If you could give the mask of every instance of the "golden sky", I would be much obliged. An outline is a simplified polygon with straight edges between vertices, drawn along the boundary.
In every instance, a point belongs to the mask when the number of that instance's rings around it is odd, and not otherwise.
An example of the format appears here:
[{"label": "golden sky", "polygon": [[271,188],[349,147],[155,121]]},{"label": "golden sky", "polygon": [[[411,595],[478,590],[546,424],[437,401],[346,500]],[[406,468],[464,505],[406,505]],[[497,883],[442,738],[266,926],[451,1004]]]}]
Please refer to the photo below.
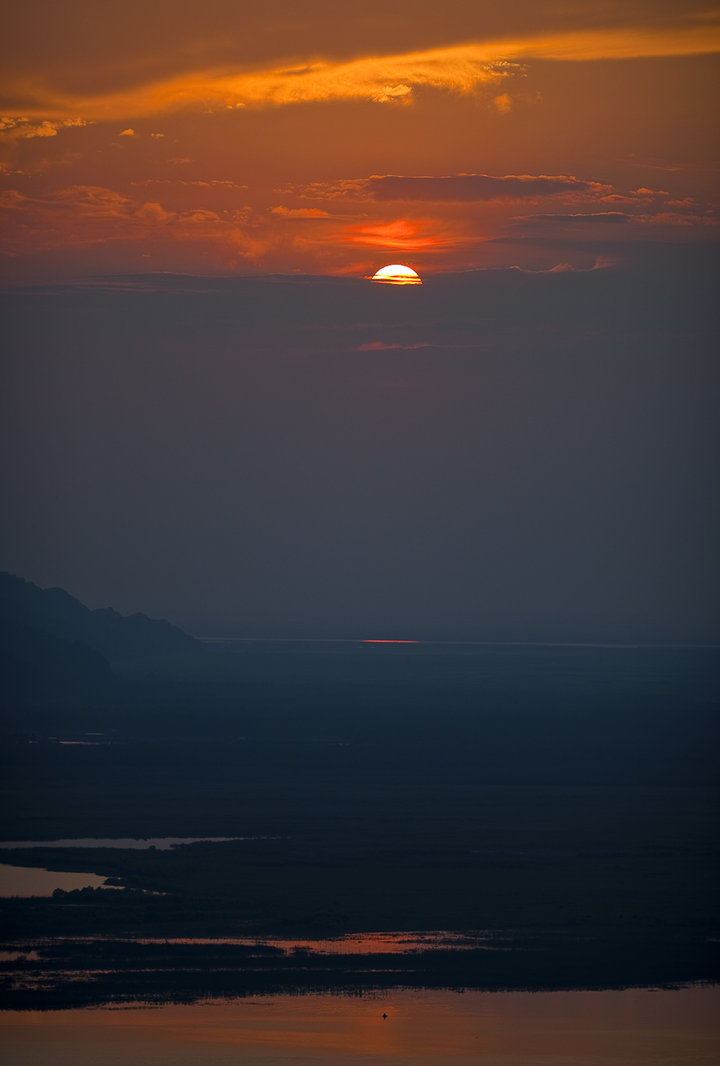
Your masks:
[{"label": "golden sky", "polygon": [[68,0],[56,5],[31,0],[7,12],[3,36],[0,153],[1,260],[3,281],[55,280],[122,272],[368,274],[387,262],[407,262],[422,274],[480,267],[517,265],[531,270],[589,268],[629,256],[638,243],[710,241],[717,234],[717,117],[720,10],[704,1],[685,8],[671,0],[604,2],[527,0],[510,6],[469,0],[399,5],[371,2],[356,10],[323,0],[291,0],[263,5],[214,0],[202,4],[164,0],[101,5],[94,0]]}]

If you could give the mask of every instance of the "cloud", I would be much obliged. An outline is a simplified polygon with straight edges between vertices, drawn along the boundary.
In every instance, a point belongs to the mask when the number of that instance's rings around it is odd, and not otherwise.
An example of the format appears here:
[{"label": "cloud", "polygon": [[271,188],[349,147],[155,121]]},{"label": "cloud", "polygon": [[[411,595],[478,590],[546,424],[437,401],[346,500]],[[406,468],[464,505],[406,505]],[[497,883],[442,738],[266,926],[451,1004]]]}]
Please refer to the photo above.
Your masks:
[{"label": "cloud", "polygon": [[8,189],[0,192],[0,207],[9,210],[25,210],[29,202],[29,198],[17,190],[13,189]]},{"label": "cloud", "polygon": [[644,187],[640,187],[625,194],[613,193],[600,197],[601,202],[609,204],[635,205],[640,204],[651,204],[653,200],[669,197],[669,192],[666,190],[655,190]]},{"label": "cloud", "polygon": [[[47,218],[50,211],[55,215],[54,227],[62,226],[60,215],[64,216],[69,224],[83,219],[136,221],[156,225],[176,221],[182,223],[222,222],[236,227],[238,223],[248,224],[253,213],[249,207],[233,208],[219,213],[206,207],[194,205],[186,210],[169,210],[158,201],[142,201],[105,186],[83,185],[74,185],[54,190],[43,196],[28,196],[15,189],[8,189],[0,193],[0,207],[33,213],[37,219]],[[192,186],[204,186],[211,183],[199,182],[180,183]]]},{"label": "cloud", "polygon": [[572,193],[590,194],[594,196],[613,191],[611,186],[566,175],[513,175],[495,176],[484,174],[461,174],[449,176],[399,176],[395,175],[373,176],[364,182],[364,190],[376,200],[443,202],[476,202],[503,199],[521,199]]},{"label": "cloud", "polygon": [[[272,231],[267,235],[262,234],[249,208],[216,210],[197,202],[172,207],[155,199],[136,198],[108,187],[91,185],[73,185],[38,196],[26,195],[19,190],[0,191],[0,208],[4,217],[5,254],[16,258],[20,256],[51,257],[61,252],[64,262],[83,263],[101,250],[103,262],[115,262],[121,270],[126,264],[136,267],[140,257],[176,269],[178,262],[203,263],[207,269],[227,271],[265,254],[276,240]],[[275,230],[285,228],[279,219]]]},{"label": "cloud", "polygon": [[[230,108],[261,107],[344,100],[363,100],[386,104],[408,103],[417,89],[427,88],[469,95],[482,86],[496,86],[505,78],[522,71],[523,65],[535,60],[569,62],[715,54],[720,51],[720,26],[715,18],[699,21],[688,18],[686,23],[667,26],[599,29],[465,42],[446,47],[386,55],[366,55],[347,60],[316,58],[291,66],[276,66],[253,69],[188,71],[182,75],[99,94],[64,93],[47,87],[46,83],[9,85],[9,92],[24,100],[23,113],[45,121],[71,119],[79,115],[99,121],[153,115],[188,107],[212,111]],[[509,99],[506,94],[497,93],[494,106],[504,109]]]},{"label": "cloud", "polygon": [[130,198],[112,189],[103,186],[81,185],[75,185],[50,193],[42,202],[47,206],[64,207],[85,215],[109,217],[126,216],[132,203]]},{"label": "cloud", "polygon": [[331,182],[313,182],[296,186],[292,185],[275,189],[275,193],[311,199],[331,200],[336,199],[370,199],[371,195],[368,186],[369,178],[361,178],[359,179],[342,179]]},{"label": "cloud", "polygon": [[153,224],[164,224],[173,219],[173,214],[167,211],[157,202],[146,202],[138,207],[135,213],[136,217],[146,222]]},{"label": "cloud", "polygon": [[194,180],[175,178],[146,178],[138,181],[131,181],[130,184],[134,186],[147,185],[161,185],[177,187],[189,187],[207,189],[225,189],[235,191],[246,191],[249,186],[226,179]]},{"label": "cloud", "polygon": [[630,195],[638,198],[639,199],[661,197],[667,197],[669,194],[667,190],[655,190],[642,186],[634,190],[631,190]]},{"label": "cloud", "polygon": [[208,111],[342,100],[362,100],[380,103],[409,103],[416,88],[425,87],[460,93],[470,93],[482,85],[494,85],[520,68],[481,45],[461,45],[454,47],[386,56],[367,56],[343,62],[317,60],[301,66],[239,71],[230,75],[213,71],[196,72],[154,83],[99,95],[68,95],[38,87],[34,92],[35,105],[27,110],[45,119],[80,113],[99,119],[108,119],[147,116],[189,107]]},{"label": "cloud", "polygon": [[716,241],[711,239],[694,241],[680,239],[672,232],[673,226],[664,218],[665,227],[651,224],[645,229],[618,232],[599,229],[571,233],[560,231],[552,233],[539,231],[532,234],[503,235],[491,238],[488,243],[495,248],[504,248],[513,256],[520,255],[514,261],[532,269],[545,268],[561,261],[572,263],[575,269],[596,265],[596,269],[618,265],[652,271],[662,262],[664,269],[673,270],[679,278],[688,263],[705,263],[709,278],[713,277],[716,269],[717,247]]},{"label": "cloud", "polygon": [[687,227],[692,226],[716,226],[719,220],[710,213],[704,215],[672,212],[661,210],[654,214],[644,213],[633,214],[619,211],[579,213],[547,213],[524,216],[515,220],[518,225],[536,224],[601,224],[622,225],[630,223],[645,225],[661,225]]},{"label": "cloud", "polygon": [[598,256],[593,264],[587,267],[577,266],[567,262],[560,262],[548,268],[542,268],[536,269],[515,265],[511,266],[509,269],[520,273],[533,275],[550,274],[579,273],[587,273],[595,271],[610,269],[618,265],[618,259],[608,256]]},{"label": "cloud", "polygon": [[509,201],[556,196],[563,196],[573,199],[581,198],[604,199],[613,197],[613,187],[607,184],[570,175],[516,175],[458,174],[441,176],[387,175],[373,175],[369,178],[345,179],[329,183],[318,182],[279,191],[309,199],[350,199],[386,202],[470,203]]},{"label": "cloud", "polygon": [[720,49],[720,24],[716,17],[700,23],[690,16],[686,25],[648,26],[633,26],[549,34],[497,42],[503,49],[503,54],[511,59],[573,62],[671,57],[716,54]]},{"label": "cloud", "polygon": [[353,350],[360,352],[389,351],[392,350],[406,351],[421,350],[433,347],[432,345],[425,343],[408,343],[404,344],[381,341],[374,341],[357,345]]},{"label": "cloud", "polygon": [[541,222],[550,222],[567,224],[586,223],[594,224],[598,223],[623,224],[631,221],[636,217],[622,212],[613,211],[609,212],[559,214],[548,213],[528,216],[522,221]]},{"label": "cloud", "polygon": [[282,205],[277,205],[271,209],[271,214],[276,215],[291,220],[306,220],[329,219],[333,218],[334,216],[323,210],[312,208],[289,208]]},{"label": "cloud", "polygon": [[682,214],[671,212],[662,212],[655,215],[647,215],[639,216],[641,221],[656,225],[663,225],[675,227],[689,227],[693,226],[714,228],[720,225],[720,218],[708,211],[704,214]]},{"label": "cloud", "polygon": [[135,130],[131,128],[123,129],[119,134],[119,136],[128,137],[135,137]]},{"label": "cloud", "polygon": [[0,136],[7,140],[56,137],[59,130],[76,127],[82,127],[93,123],[84,119],[76,117],[53,121],[45,119],[39,122],[32,122],[27,116],[2,116],[0,120]]}]

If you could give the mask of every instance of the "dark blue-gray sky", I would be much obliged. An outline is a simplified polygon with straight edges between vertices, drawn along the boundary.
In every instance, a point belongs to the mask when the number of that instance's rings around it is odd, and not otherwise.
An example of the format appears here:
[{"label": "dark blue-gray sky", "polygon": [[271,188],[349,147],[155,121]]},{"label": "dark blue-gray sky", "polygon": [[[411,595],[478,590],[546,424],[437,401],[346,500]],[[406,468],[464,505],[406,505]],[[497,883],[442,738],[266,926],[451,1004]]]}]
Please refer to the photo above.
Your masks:
[{"label": "dark blue-gray sky", "polygon": [[[711,256],[708,250],[657,245],[634,249],[634,261],[587,271],[492,270],[433,276],[421,287],[376,286],[362,279],[141,276],[9,293],[3,300],[9,342],[3,365],[3,496],[7,506],[0,541],[0,565],[43,586],[60,584],[89,604],[163,616],[205,634],[511,639],[709,641],[718,640],[717,367]],[[595,243],[591,255],[612,262],[614,248]]]}]

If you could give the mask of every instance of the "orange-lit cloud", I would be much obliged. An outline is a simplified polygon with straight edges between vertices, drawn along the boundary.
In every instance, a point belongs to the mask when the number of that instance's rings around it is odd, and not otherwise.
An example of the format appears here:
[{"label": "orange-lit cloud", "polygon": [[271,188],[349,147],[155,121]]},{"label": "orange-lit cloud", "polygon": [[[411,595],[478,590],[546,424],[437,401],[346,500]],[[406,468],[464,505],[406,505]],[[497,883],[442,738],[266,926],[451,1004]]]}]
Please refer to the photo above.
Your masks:
[{"label": "orange-lit cloud", "polygon": [[282,205],[277,205],[271,209],[271,213],[280,217],[292,220],[306,220],[329,219],[335,217],[326,211],[314,208],[289,208]]},{"label": "orange-lit cloud", "polygon": [[[669,194],[668,190],[659,190],[643,187],[639,187],[626,193],[612,192],[599,197],[599,202],[603,204],[628,206],[649,205],[656,201],[667,200]],[[689,206],[695,203],[691,197],[679,203],[669,202],[676,206]]]},{"label": "orange-lit cloud", "polygon": [[720,52],[720,17],[710,18],[704,21],[695,21],[690,14],[686,25],[646,27],[629,27],[557,33],[500,42],[504,46],[503,54],[512,59],[529,60],[550,60],[572,62],[671,57],[712,54]]},{"label": "orange-lit cloud", "polygon": [[[373,175],[368,178],[342,179],[332,182],[316,182],[283,191],[305,199],[330,200],[350,200],[383,202],[464,204],[469,203],[496,203],[538,199],[548,197],[562,197],[569,201],[581,199],[608,201],[614,194],[613,186],[602,182],[568,175],[523,175],[455,174],[435,176],[423,175]],[[632,202],[637,202],[634,193]]]},{"label": "orange-lit cloud", "polygon": [[130,183],[133,185],[159,185],[206,189],[223,189],[235,191],[243,191],[247,190],[247,185],[224,179],[198,180],[192,180],[177,178],[147,178],[140,181],[134,181]]},{"label": "orange-lit cloud", "polygon": [[13,140],[55,137],[60,129],[85,126],[92,124],[86,120],[78,117],[52,121],[45,119],[39,122],[32,122],[27,116],[2,116],[0,120],[0,136],[5,140]]},{"label": "orange-lit cloud", "polygon": [[50,206],[71,208],[80,214],[98,217],[115,217],[126,214],[131,204],[130,198],[109,188],[99,186],[83,185],[77,185],[58,190],[44,199],[45,206]]},{"label": "orange-lit cloud", "polygon": [[[464,94],[471,93],[483,86],[496,87],[503,79],[522,71],[522,64],[536,60],[570,62],[701,55],[720,52],[720,25],[716,18],[698,22],[689,19],[685,25],[647,28],[626,28],[579,31],[464,43],[455,46],[397,54],[364,56],[345,61],[312,58],[300,65],[240,70],[230,74],[214,70],[198,71],[99,94],[62,92],[42,83],[9,85],[5,100],[22,100],[22,114],[44,120],[87,119],[102,120],[135,118],[188,107],[214,110],[347,100],[373,101],[384,104],[410,102],[415,91],[422,87]],[[507,111],[507,94],[495,93],[495,107]]]},{"label": "orange-lit cloud", "polygon": [[302,66],[239,72],[230,76],[213,71],[196,73],[100,95],[72,95],[55,92],[44,86],[22,87],[23,103],[24,113],[49,118],[84,115],[100,120],[147,116],[186,107],[214,110],[344,100],[365,100],[380,103],[408,103],[415,88],[426,87],[467,94],[483,84],[496,84],[504,77],[516,71],[517,67],[483,47],[470,45],[397,55],[364,57],[346,62],[312,61]]},{"label": "orange-lit cloud", "polygon": [[703,214],[682,214],[675,212],[661,212],[655,215],[649,215],[639,216],[636,220],[656,226],[683,227],[707,227],[715,230],[720,224],[720,217],[710,212]]},{"label": "orange-lit cloud", "polygon": [[374,176],[366,180],[364,188],[375,200],[467,202],[494,201],[500,199],[521,199],[577,193],[595,195],[606,194],[612,192],[612,186],[567,175],[511,175],[495,176],[484,174],[460,174],[449,176]]},{"label": "orange-lit cloud", "polygon": [[218,264],[228,265],[241,259],[253,258],[265,251],[269,244],[268,239],[251,231],[248,208],[218,212],[205,207],[172,211],[156,200],[138,200],[107,187],[78,185],[56,190],[41,197],[31,197],[13,189],[0,193],[0,208],[4,214],[7,252],[11,256],[24,252],[36,253],[61,248],[67,251],[95,246],[123,245],[138,252],[165,247],[202,249]]}]

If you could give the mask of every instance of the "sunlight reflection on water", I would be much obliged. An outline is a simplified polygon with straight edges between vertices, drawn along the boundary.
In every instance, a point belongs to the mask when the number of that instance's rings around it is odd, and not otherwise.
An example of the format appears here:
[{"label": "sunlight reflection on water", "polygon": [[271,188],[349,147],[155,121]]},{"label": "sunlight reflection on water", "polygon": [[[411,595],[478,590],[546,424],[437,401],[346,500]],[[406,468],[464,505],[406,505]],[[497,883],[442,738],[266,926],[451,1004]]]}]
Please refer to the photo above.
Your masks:
[{"label": "sunlight reflection on water", "polygon": [[694,986],[676,990],[629,989],[624,991],[505,993],[423,991],[347,997],[325,995],[257,997],[232,1002],[141,1009],[6,1013],[0,1020],[9,1061],[16,1066],[72,1066],[79,1061],[100,1061],[115,1066],[133,1061],[152,1066],[268,1066],[384,1066],[471,1066],[541,1066],[656,1066],[681,1063],[685,1066],[710,1066],[718,1061],[720,988]]},{"label": "sunlight reflection on water", "polygon": [[142,944],[225,945],[247,946],[264,945],[275,947],[285,952],[300,951],[316,952],[333,955],[398,954],[421,950],[444,948],[456,950],[484,948],[495,950],[497,945],[490,943],[490,935],[473,932],[424,931],[420,932],[348,934],[327,939],[295,939],[275,937],[143,937],[136,940]]}]

